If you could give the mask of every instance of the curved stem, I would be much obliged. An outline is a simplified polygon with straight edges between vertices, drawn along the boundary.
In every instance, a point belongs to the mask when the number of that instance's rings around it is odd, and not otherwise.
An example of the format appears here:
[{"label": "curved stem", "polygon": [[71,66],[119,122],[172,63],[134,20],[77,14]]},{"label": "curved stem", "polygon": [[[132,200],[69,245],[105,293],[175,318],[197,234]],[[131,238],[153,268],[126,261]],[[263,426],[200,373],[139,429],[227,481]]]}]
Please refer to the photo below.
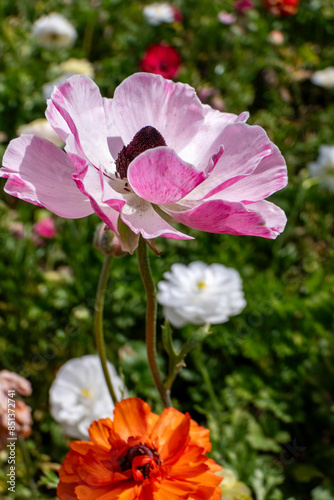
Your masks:
[{"label": "curved stem", "polygon": [[165,390],[157,363],[156,338],[156,328],[157,308],[156,289],[150,266],[147,245],[144,239],[140,236],[139,244],[137,250],[137,255],[140,273],[143,282],[147,297],[146,318],[146,346],[149,366],[157,389],[160,395],[162,401],[165,407],[172,406],[169,391]]},{"label": "curved stem", "polygon": [[94,331],[96,343],[96,347],[99,355],[105,379],[112,399],[114,404],[118,402],[110,377],[107,365],[106,352],[103,331],[103,314],[105,295],[112,262],[112,256],[107,255],[104,260],[100,275],[99,281],[96,294],[94,311],[95,309],[94,322]]}]

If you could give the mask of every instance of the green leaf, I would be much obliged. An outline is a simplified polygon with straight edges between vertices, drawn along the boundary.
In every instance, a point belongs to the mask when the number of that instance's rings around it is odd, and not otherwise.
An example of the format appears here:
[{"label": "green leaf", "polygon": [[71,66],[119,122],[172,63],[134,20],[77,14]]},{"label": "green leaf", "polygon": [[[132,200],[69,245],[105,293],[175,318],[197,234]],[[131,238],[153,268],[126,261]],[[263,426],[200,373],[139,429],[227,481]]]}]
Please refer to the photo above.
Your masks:
[{"label": "green leaf", "polygon": [[296,464],[293,469],[293,475],[298,482],[308,482],[317,478],[320,478],[324,476],[322,472],[315,467],[311,465],[305,464]]},{"label": "green leaf", "polygon": [[46,486],[46,488],[51,489],[56,489],[58,485],[59,479],[58,475],[53,471],[51,470],[45,469],[44,474],[40,479],[38,483],[40,485]]},{"label": "green leaf", "polygon": [[171,327],[167,320],[165,320],[165,322],[163,326],[162,327],[162,340],[164,348],[168,354],[170,358],[177,358],[178,356],[174,349],[173,342],[173,335]]},{"label": "green leaf", "polygon": [[203,342],[206,337],[212,333],[210,330],[210,324],[206,324],[193,333],[184,345],[179,355],[180,361],[184,359],[187,354],[192,350],[196,348],[197,346]]}]

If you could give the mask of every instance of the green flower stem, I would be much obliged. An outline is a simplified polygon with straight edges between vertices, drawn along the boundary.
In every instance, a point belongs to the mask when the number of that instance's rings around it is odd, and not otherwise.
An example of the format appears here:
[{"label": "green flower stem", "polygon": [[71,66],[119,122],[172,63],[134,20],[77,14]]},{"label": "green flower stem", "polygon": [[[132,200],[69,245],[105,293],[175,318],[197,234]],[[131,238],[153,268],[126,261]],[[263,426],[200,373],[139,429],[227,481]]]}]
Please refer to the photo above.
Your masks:
[{"label": "green flower stem", "polygon": [[90,57],[90,53],[92,48],[94,31],[97,21],[97,16],[96,11],[92,11],[92,12],[87,21],[85,30],[84,32],[82,48],[86,58],[89,59]]},{"label": "green flower stem", "polygon": [[174,366],[171,371],[165,383],[165,387],[168,394],[170,394],[172,386],[176,377],[178,373],[182,368],[186,366],[184,362],[180,362],[179,364]]},{"label": "green flower stem", "polygon": [[34,480],[33,477],[33,468],[29,452],[26,445],[25,440],[21,437],[19,436],[17,441],[21,450],[21,452],[27,475],[29,481],[31,497],[32,500],[38,500],[39,496],[39,493]]},{"label": "green flower stem", "polygon": [[160,395],[162,401],[165,407],[173,406],[171,400],[169,393],[164,387],[157,362],[156,339],[156,329],[157,309],[156,288],[155,283],[153,278],[149,261],[148,251],[148,247],[144,239],[140,237],[137,253],[139,268],[141,276],[147,296],[146,321],[146,346],[149,366],[157,389]]},{"label": "green flower stem", "polygon": [[199,346],[194,352],[194,357],[197,367],[203,378],[206,389],[211,401],[213,409],[216,411],[221,411],[221,405],[218,400],[207,368],[204,363],[201,349]]},{"label": "green flower stem", "polygon": [[118,401],[110,377],[107,364],[106,352],[103,331],[103,314],[105,295],[113,257],[109,255],[107,255],[104,260],[100,275],[95,301],[94,330],[96,346],[100,359],[105,379],[112,399],[115,405]]}]

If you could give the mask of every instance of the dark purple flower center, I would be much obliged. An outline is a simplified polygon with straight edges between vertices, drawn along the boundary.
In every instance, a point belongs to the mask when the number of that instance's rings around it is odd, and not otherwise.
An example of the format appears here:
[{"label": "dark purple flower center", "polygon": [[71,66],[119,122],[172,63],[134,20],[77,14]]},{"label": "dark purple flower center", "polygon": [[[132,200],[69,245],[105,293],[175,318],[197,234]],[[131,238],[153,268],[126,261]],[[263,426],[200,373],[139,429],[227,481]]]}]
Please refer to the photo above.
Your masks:
[{"label": "dark purple flower center", "polygon": [[163,137],[158,130],[151,126],[145,126],[137,132],[130,143],[122,148],[118,155],[116,162],[116,170],[118,175],[122,179],[127,177],[127,170],[130,163],[140,154],[149,149],[161,146],[167,146],[167,145]]},{"label": "dark purple flower center", "polygon": [[144,457],[143,466],[138,466],[138,470],[143,474],[144,478],[148,477],[151,467],[150,463],[145,463],[145,458],[148,457],[151,463],[156,463],[153,465],[161,465],[162,461],[159,457],[159,455],[155,450],[150,448],[143,444],[139,444],[130,448],[122,459],[120,465],[123,471],[130,470],[133,466],[133,460],[137,457]]}]

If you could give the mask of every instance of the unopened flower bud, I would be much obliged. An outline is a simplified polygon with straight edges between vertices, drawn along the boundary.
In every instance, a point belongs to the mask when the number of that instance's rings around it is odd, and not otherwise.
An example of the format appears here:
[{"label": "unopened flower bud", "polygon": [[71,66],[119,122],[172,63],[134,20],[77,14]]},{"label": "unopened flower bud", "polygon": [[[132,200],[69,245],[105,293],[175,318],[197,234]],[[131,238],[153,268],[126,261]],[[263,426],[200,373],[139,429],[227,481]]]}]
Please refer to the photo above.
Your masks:
[{"label": "unopened flower bud", "polygon": [[123,257],[127,253],[122,250],[119,240],[114,232],[103,223],[98,225],[95,231],[93,242],[94,246],[101,251],[106,255],[111,255],[115,257]]}]

